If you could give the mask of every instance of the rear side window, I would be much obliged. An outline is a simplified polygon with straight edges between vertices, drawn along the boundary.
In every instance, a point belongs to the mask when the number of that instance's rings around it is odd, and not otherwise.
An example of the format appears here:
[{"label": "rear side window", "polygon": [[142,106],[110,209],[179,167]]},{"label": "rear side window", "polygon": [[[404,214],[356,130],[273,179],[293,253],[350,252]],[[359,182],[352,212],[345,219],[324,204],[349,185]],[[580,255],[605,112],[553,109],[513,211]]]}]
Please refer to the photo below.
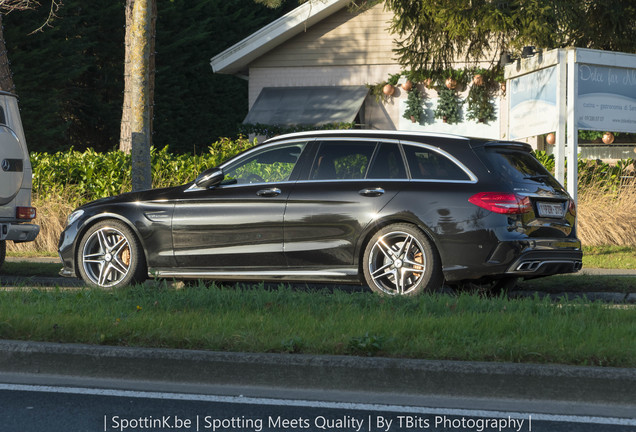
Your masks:
[{"label": "rear side window", "polygon": [[558,182],[538,160],[528,152],[493,146],[494,147],[486,147],[478,152],[489,169],[494,172],[500,174],[516,183],[531,181],[536,181],[547,184],[558,189],[562,187]]},{"label": "rear side window", "polygon": [[461,181],[470,180],[469,175],[454,162],[444,155],[429,149],[422,147],[410,145],[404,145],[404,149],[411,174],[412,179],[433,180],[446,180]]}]

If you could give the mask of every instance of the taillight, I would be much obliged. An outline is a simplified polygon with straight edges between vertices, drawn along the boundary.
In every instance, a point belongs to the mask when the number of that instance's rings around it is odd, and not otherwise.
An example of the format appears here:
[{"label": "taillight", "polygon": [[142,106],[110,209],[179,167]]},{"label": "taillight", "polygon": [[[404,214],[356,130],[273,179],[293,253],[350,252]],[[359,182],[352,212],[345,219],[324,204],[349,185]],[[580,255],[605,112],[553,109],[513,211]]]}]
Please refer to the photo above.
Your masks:
[{"label": "taillight", "polygon": [[529,212],[533,209],[530,200],[527,196],[523,196],[512,193],[490,192],[480,192],[470,197],[469,202],[480,207],[493,212],[503,214],[521,214]]},{"label": "taillight", "polygon": [[36,215],[36,208],[32,207],[17,207],[16,210],[16,218],[19,219],[30,220],[35,219]]},{"label": "taillight", "polygon": [[575,200],[569,200],[568,211],[572,216],[576,216],[577,212],[576,209],[576,205],[574,201]]}]

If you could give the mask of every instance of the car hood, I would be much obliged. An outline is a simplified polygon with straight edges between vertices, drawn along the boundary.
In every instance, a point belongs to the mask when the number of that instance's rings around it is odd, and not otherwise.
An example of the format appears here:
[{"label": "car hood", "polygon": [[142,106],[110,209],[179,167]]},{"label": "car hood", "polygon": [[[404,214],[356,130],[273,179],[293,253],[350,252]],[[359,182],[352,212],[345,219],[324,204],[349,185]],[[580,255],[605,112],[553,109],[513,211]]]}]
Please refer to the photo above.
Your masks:
[{"label": "car hood", "polygon": [[175,194],[184,191],[182,190],[188,186],[181,186],[148,190],[125,193],[92,201],[80,207],[81,209],[85,209],[97,206],[127,203],[157,201],[162,201],[174,198]]}]

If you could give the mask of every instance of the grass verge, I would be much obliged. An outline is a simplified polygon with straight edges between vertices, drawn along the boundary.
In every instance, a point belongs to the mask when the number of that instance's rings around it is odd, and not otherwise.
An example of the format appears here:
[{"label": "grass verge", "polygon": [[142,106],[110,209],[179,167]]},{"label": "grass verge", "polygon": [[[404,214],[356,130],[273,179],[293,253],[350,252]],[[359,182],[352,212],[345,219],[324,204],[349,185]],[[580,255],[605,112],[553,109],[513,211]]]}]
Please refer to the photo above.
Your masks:
[{"label": "grass verge", "polygon": [[112,291],[85,289],[74,291],[27,289],[0,292],[0,338],[19,340],[251,352],[298,352],[302,353],[372,355],[413,358],[574,364],[636,367],[636,310],[629,308],[612,308],[600,303],[571,302],[556,304],[538,297],[512,300],[503,297],[486,299],[468,294],[453,296],[439,294],[410,298],[387,298],[364,292],[348,292],[336,290],[297,291],[287,288],[197,286],[176,290],[163,283]]},{"label": "grass verge", "polygon": [[583,261],[584,267],[591,268],[620,269],[636,269],[636,249],[625,246],[594,246],[583,248]]},{"label": "grass verge", "polygon": [[52,277],[59,276],[59,272],[62,267],[62,263],[37,263],[16,261],[18,262],[5,262],[0,269],[0,275],[31,277],[37,276],[44,277]]},{"label": "grass verge", "polygon": [[632,276],[580,275],[559,275],[522,281],[517,284],[517,289],[529,291],[537,291],[550,293],[573,292],[609,292],[632,293],[636,292],[636,276]]}]

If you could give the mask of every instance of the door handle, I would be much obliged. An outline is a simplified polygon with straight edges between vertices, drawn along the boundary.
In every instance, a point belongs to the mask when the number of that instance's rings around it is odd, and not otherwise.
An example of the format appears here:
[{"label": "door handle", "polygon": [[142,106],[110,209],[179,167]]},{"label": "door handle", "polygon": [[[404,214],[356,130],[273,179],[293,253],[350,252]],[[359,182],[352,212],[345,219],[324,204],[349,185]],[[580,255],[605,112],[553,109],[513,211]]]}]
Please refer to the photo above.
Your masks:
[{"label": "door handle", "polygon": [[371,197],[375,197],[383,195],[385,192],[385,190],[381,188],[374,188],[372,189],[364,189],[359,191],[358,193],[363,196]]},{"label": "door handle", "polygon": [[277,188],[271,188],[269,189],[262,189],[255,193],[259,196],[264,197],[273,197],[277,196],[281,194],[281,190]]}]

